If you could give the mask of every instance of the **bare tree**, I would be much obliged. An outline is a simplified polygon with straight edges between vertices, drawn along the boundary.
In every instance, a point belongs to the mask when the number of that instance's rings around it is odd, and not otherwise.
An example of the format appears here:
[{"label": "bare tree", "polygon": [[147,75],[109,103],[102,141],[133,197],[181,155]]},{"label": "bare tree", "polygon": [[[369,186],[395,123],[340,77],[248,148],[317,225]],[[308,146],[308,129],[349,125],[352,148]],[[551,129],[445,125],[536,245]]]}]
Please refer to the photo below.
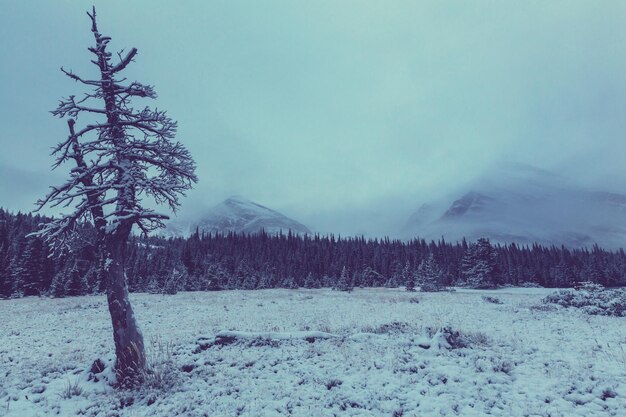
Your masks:
[{"label": "bare tree", "polygon": [[[143,199],[151,199],[158,204],[166,204],[174,213],[180,204],[179,199],[196,181],[194,161],[185,147],[174,140],[177,124],[162,111],[145,107],[136,110],[131,104],[135,98],[157,98],[153,87],[136,81],[128,82],[120,74],[136,57],[137,49],[118,53],[115,60],[107,48],[111,38],[100,33],[97,26],[95,7],[89,15],[95,43],[89,50],[95,57],[91,62],[98,67],[98,77],[87,79],[61,68],[68,77],[89,88],[89,92],[78,98],[73,95],[61,100],[53,115],[67,119],[70,135],[53,149],[52,155],[56,157],[53,169],[71,161],[74,165],[69,174],[69,179],[62,185],[53,187],[46,197],[38,201],[38,210],[45,206],[71,209],[70,214],[63,214],[43,226],[38,233],[46,238],[57,251],[68,245],[78,224],[90,221],[95,226],[101,259],[101,273],[105,281],[116,352],[116,373],[120,384],[129,385],[141,383],[145,361],[143,337],[136,322],[129,299],[125,273],[125,259],[127,240],[134,226],[144,234],[161,227],[168,217],[145,206]],[[82,115],[86,120],[84,127],[77,129],[76,122]]]}]

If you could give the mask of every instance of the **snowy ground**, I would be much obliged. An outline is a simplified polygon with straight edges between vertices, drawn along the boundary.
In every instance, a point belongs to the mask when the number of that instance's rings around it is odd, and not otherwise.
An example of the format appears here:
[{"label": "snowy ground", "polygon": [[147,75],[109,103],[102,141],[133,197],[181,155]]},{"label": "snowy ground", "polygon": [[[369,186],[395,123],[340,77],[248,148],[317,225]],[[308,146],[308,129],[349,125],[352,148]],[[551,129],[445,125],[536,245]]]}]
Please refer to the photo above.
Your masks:
[{"label": "snowy ground", "polygon": [[[112,376],[109,368],[90,381],[89,366],[98,357],[110,365],[113,358],[110,324],[104,296],[59,299],[31,298],[0,301],[0,416],[22,417],[37,416],[347,416],[626,416],[626,318],[585,315],[577,309],[544,309],[539,300],[550,290],[522,289],[425,294],[383,289],[364,289],[345,294],[326,290],[278,290],[183,293],[173,296],[132,294],[137,317],[143,329],[154,371],[146,388],[139,392],[115,392],[105,381]],[[448,326],[459,333],[469,347],[450,349],[438,329]],[[498,296],[502,305],[484,301],[482,295]]]}]

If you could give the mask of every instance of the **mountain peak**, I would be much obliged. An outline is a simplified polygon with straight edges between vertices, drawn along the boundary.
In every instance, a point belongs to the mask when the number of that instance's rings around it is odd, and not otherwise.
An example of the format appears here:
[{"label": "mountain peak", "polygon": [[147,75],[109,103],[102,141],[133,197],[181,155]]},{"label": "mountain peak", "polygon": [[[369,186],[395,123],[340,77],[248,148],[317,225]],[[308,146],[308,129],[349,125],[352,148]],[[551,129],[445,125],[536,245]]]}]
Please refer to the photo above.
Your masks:
[{"label": "mountain peak", "polygon": [[274,210],[256,203],[242,196],[236,195],[228,198],[203,213],[199,221],[191,222],[186,225],[174,222],[170,223],[165,234],[176,236],[187,234],[197,230],[201,233],[239,233],[250,234],[265,230],[268,234],[286,233],[290,230],[296,234],[311,234],[310,230],[304,225]]},{"label": "mountain peak", "polygon": [[626,247],[626,195],[586,189],[575,185],[565,179],[546,171],[515,166],[508,172],[499,172],[473,184],[471,190],[456,198],[449,198],[428,202],[413,214],[405,227],[405,237],[418,236],[425,239],[439,239],[442,235],[449,241],[459,240],[463,237],[473,240],[479,237],[487,237],[499,243],[540,244],[575,247],[590,246],[595,243],[608,248]]},{"label": "mountain peak", "polygon": [[271,234],[291,231],[298,234],[310,234],[311,232],[306,226],[276,211],[256,203],[241,196],[231,196],[205,213],[203,217],[196,225],[199,231],[207,233],[213,233],[217,232],[226,233],[230,232],[241,233],[255,233],[263,230]]},{"label": "mountain peak", "polygon": [[228,203],[247,204],[255,204],[250,200],[245,198],[245,197],[238,195],[232,195],[222,202],[224,203]]},{"label": "mountain peak", "polygon": [[443,217],[445,218],[462,216],[470,212],[476,212],[480,211],[486,207],[492,199],[492,198],[475,191],[470,191],[464,195],[459,199],[454,201],[448,210],[444,213]]}]

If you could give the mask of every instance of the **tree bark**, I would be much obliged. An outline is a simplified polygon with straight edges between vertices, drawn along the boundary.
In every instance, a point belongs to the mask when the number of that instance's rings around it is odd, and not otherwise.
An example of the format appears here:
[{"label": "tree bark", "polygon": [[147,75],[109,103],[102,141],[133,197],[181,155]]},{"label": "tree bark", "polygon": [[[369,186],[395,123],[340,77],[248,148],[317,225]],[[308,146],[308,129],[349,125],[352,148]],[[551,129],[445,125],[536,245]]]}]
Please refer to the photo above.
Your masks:
[{"label": "tree bark", "polygon": [[125,273],[125,263],[127,239],[127,233],[115,233],[105,237],[106,258],[104,268],[104,274],[106,278],[107,297],[108,305],[113,327],[113,333],[117,359],[115,369],[118,383],[123,386],[135,386],[143,382],[143,371],[145,364],[145,356],[143,336],[135,319],[134,313],[130,302]]},{"label": "tree bark", "polygon": [[[129,386],[138,385],[142,382],[145,363],[145,354],[143,336],[138,326],[130,303],[125,273],[126,246],[133,222],[127,219],[118,221],[113,230],[104,232],[105,263],[104,267],[107,286],[107,299],[112,322],[117,361],[115,369],[119,384]],[[110,38],[101,36],[97,29],[95,7],[91,16],[92,22],[92,29],[96,42],[96,48],[91,50],[98,56],[97,62],[101,75],[100,83],[107,121],[110,126],[107,134],[112,140],[115,147],[116,161],[120,167],[115,180],[117,186],[117,199],[116,212],[122,216],[128,215],[135,207],[135,185],[130,181],[129,162],[123,151],[126,137],[119,118],[120,108],[116,100],[115,83],[113,75],[116,68],[110,66],[109,60],[110,54],[105,51]],[[137,52],[134,48],[118,68],[123,69],[132,59]]]}]

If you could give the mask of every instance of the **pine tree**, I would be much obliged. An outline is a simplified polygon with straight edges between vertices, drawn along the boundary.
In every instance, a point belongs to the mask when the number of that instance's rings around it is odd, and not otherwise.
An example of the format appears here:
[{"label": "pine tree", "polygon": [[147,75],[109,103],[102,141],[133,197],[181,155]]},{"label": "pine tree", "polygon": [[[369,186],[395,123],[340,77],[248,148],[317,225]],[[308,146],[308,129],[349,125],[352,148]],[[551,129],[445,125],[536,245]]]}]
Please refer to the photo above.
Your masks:
[{"label": "pine tree", "polygon": [[463,273],[467,286],[471,288],[489,288],[497,285],[496,274],[496,253],[494,249],[487,238],[479,238],[477,242],[470,245],[463,259]]},{"label": "pine tree", "polygon": [[64,297],[67,295],[66,291],[66,287],[65,283],[67,275],[62,271],[55,273],[49,289],[48,294],[53,297]]},{"label": "pine tree", "polygon": [[49,272],[47,268],[49,264],[48,253],[45,248],[42,239],[31,237],[26,240],[26,245],[22,262],[25,274],[24,295],[38,295],[43,292],[47,284]]},{"label": "pine tree", "polygon": [[219,264],[215,264],[211,263],[207,271],[208,281],[208,285],[206,290],[211,291],[216,291],[221,290],[227,288],[228,283],[230,278],[226,270]]},{"label": "pine tree", "polygon": [[87,293],[87,283],[84,275],[80,273],[78,262],[74,261],[68,275],[67,279],[65,283],[65,287],[64,294],[71,296],[83,295]]},{"label": "pine tree", "polygon": [[394,262],[391,268],[391,274],[389,278],[385,284],[385,287],[390,288],[396,288],[401,285],[405,283],[406,279],[402,265],[399,261],[394,261]]},{"label": "pine tree", "polygon": [[297,289],[299,288],[297,283],[293,276],[289,275],[282,282],[282,288],[291,289]]},{"label": "pine tree", "polygon": [[568,265],[563,260],[558,264],[551,268],[550,272],[551,278],[551,286],[558,287],[562,287],[567,286],[567,282],[571,282],[572,281],[571,277],[572,273]]},{"label": "pine tree", "polygon": [[350,276],[345,266],[344,266],[341,273],[340,277],[334,289],[336,290],[343,291],[351,292],[353,290],[353,286],[351,280],[350,281]]},{"label": "pine tree", "polygon": [[[310,273],[316,282],[321,276],[323,286],[336,288],[344,264],[350,273],[348,282],[369,286],[381,286],[393,272],[398,281],[406,274],[406,260],[423,259],[426,264],[431,253],[438,260],[440,269],[444,272],[440,286],[449,284],[449,277],[460,277],[470,266],[470,248],[463,245],[419,240],[400,242],[387,240],[337,239],[331,237],[301,238],[294,235],[288,243],[284,236],[199,235],[186,239],[165,239],[158,237],[130,237],[127,253],[126,270],[130,291],[146,291],[161,292],[174,268],[187,272],[187,265],[182,267],[184,256],[194,272],[182,281],[177,290],[217,290],[226,288],[230,277],[244,258],[252,274],[258,278],[257,288],[296,287],[289,277],[295,277],[295,283],[312,287]],[[104,276],[97,272],[103,270],[95,246],[95,228],[78,226],[71,252],[49,258],[45,245],[43,254],[35,246],[36,239],[24,237],[49,219],[19,213],[14,215],[0,209],[0,270],[5,271],[0,277],[1,295],[46,293],[56,296],[66,296],[73,267],[77,264],[79,274],[87,283],[85,293],[104,292]],[[548,248],[537,245],[522,247],[513,244],[491,248],[496,255],[494,284],[531,282],[546,286],[572,286],[575,282],[588,280],[590,276],[605,285],[626,285],[626,255],[623,250],[610,252],[596,247],[591,250],[582,249]],[[424,270],[424,264],[415,271],[416,286],[420,286],[420,270]],[[244,282],[250,274],[242,274],[242,281],[233,280],[233,284],[249,286]],[[76,289],[84,286],[75,278]],[[45,272],[42,283],[38,269]]]},{"label": "pine tree", "polygon": [[183,266],[179,265],[179,266],[173,268],[172,272],[166,279],[164,284],[162,294],[173,295],[177,294],[178,290],[184,287],[186,279],[186,271]]},{"label": "pine tree", "polygon": [[334,290],[336,280],[332,277],[326,274],[322,276],[322,288],[333,288]]},{"label": "pine tree", "polygon": [[257,284],[258,282],[257,277],[255,272],[251,270],[245,277],[241,285],[242,289],[249,290],[253,290],[257,288]]},{"label": "pine tree", "polygon": [[0,298],[6,297],[10,296],[11,291],[11,287],[9,275],[9,268],[10,260],[9,251],[10,243],[8,222],[10,221],[10,218],[4,210],[0,208]]},{"label": "pine tree", "polygon": [[367,266],[361,273],[361,281],[362,285],[366,287],[370,287],[382,285],[382,276],[371,267]]},{"label": "pine tree", "polygon": [[149,279],[145,289],[145,291],[151,294],[157,294],[162,293],[162,290],[158,283],[157,279],[154,276],[150,279]]},{"label": "pine tree", "polygon": [[[102,283],[100,282],[101,276],[99,272],[99,268],[95,265],[91,265],[83,277],[86,284],[86,293],[95,294],[99,293]],[[137,290],[137,288],[134,289]]]},{"label": "pine tree", "polygon": [[439,291],[444,288],[442,282],[443,278],[443,273],[434,258],[433,254],[430,254],[426,260],[422,260],[416,272],[417,281],[421,291],[428,292]]},{"label": "pine tree", "polygon": [[274,287],[273,278],[272,274],[268,271],[261,271],[257,287],[259,289],[267,289],[272,288]]},{"label": "pine tree", "polygon": [[9,266],[10,277],[12,282],[12,287],[10,295],[13,297],[23,297],[25,292],[25,287],[27,283],[26,270],[23,265],[22,259],[16,255],[11,262]]},{"label": "pine tree", "polygon": [[[119,384],[127,386],[141,383],[145,361],[144,340],[136,321],[129,298],[126,278],[126,258],[129,237],[134,226],[146,234],[163,226],[168,216],[150,209],[141,199],[149,197],[157,204],[165,204],[174,212],[180,204],[179,196],[184,194],[197,180],[194,161],[182,144],[174,141],[177,125],[164,111],[149,108],[142,105],[139,110],[133,107],[134,99],[157,98],[154,88],[136,81],[129,83],[121,74],[137,55],[137,49],[132,48],[125,55],[119,54],[119,62],[113,62],[113,54],[107,50],[111,38],[100,33],[97,25],[95,8],[88,14],[95,43],[89,50],[94,56],[92,63],[97,67],[98,75],[87,79],[61,68],[67,76],[91,90],[80,99],[73,95],[63,99],[52,113],[59,118],[67,118],[69,136],[54,148],[55,168],[69,162],[73,163],[68,180],[62,185],[53,187],[46,197],[38,202],[39,210],[46,206],[67,207],[72,211],[48,222],[38,233],[59,250],[76,235],[76,230],[87,221],[93,222],[100,263],[107,287],[107,300],[112,323],[116,355],[115,371]],[[91,122],[77,131],[76,122],[79,118]]]},{"label": "pine tree", "polygon": [[413,292],[417,290],[415,289],[416,283],[416,274],[414,273],[408,273],[408,277],[406,278],[405,285],[405,290],[409,292]]},{"label": "pine tree", "polygon": [[315,277],[310,271],[304,281],[304,288],[311,289],[316,289],[321,287],[321,282],[320,284],[319,278]]},{"label": "pine tree", "polygon": [[255,271],[250,267],[247,259],[242,259],[239,263],[235,272],[231,277],[229,284],[229,288],[234,289],[244,289],[251,290],[256,288],[257,283],[257,279]]}]

